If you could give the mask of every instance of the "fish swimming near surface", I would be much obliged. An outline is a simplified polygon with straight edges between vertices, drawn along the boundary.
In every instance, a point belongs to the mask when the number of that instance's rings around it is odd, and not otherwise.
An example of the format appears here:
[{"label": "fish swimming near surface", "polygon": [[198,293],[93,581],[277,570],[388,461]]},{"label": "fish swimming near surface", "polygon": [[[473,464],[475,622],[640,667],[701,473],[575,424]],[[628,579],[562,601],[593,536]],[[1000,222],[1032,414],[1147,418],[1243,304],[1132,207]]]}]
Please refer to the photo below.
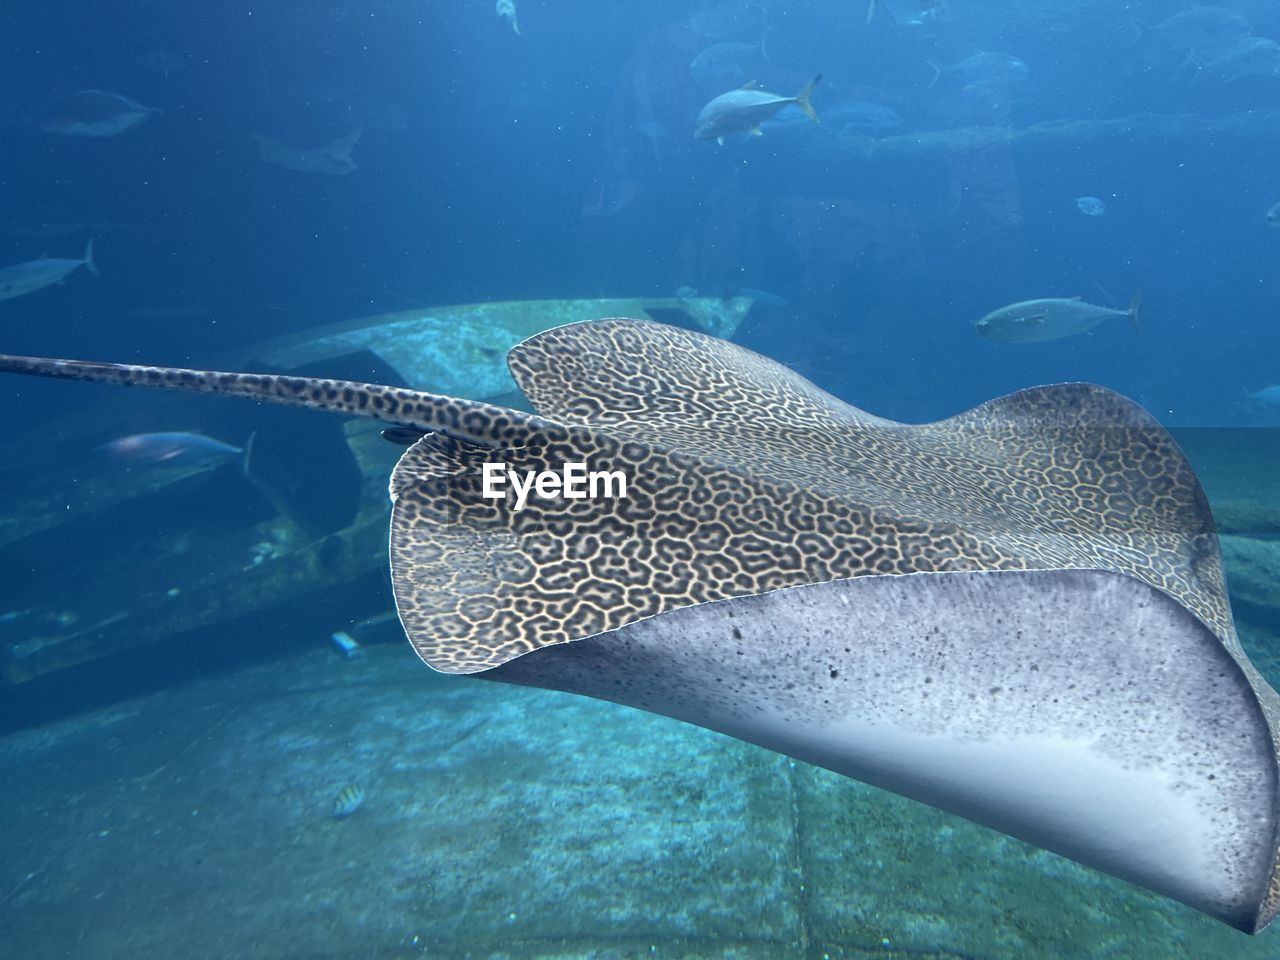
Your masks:
[{"label": "fish swimming near surface", "polygon": [[[1217,536],[1203,489],[1173,437],[1140,406],[1103,387],[1078,382],[1025,389],[932,424],[900,424],[850,406],[785,367],[725,340],[650,322],[615,318],[551,328],[514,347],[508,362],[534,413],[404,388],[289,375],[242,374],[0,355],[1,372],[209,393],[367,417],[421,433],[391,473],[391,580],[400,621],[421,659],[439,671],[587,695],[663,714],[740,738],[954,812],[1168,896],[1246,932],[1258,932],[1280,911],[1280,697],[1251,664],[1234,631]],[[562,470],[568,462],[627,476],[626,496],[501,498],[492,495],[490,468],[526,477]]]},{"label": "fish swimming near surface", "polygon": [[253,437],[241,448],[201,434],[184,432],[155,432],[125,436],[110,441],[101,448],[119,462],[154,465],[191,466],[212,465],[231,458],[246,457],[251,449]]},{"label": "fish swimming near surface", "polygon": [[160,114],[160,109],[145,106],[124,95],[102,90],[83,90],[56,99],[38,124],[40,130],[57,135],[92,138],[104,138],[117,136]]},{"label": "fish swimming near surface", "polygon": [[363,133],[363,127],[356,127],[348,134],[330,143],[318,147],[308,148],[295,147],[256,133],[251,135],[258,148],[261,160],[298,172],[342,176],[349,174],[358,168],[351,158],[351,152]]},{"label": "fish swimming near surface", "polygon": [[334,799],[331,809],[331,817],[335,819],[341,819],[352,815],[362,804],[365,798],[365,790],[358,784],[350,784],[341,789]]},{"label": "fish swimming near surface", "polygon": [[718,96],[704,106],[695,122],[694,135],[695,139],[714,139],[723,145],[725,136],[743,131],[758,136],[762,133],[760,125],[788,105],[795,104],[814,122],[821,122],[810,102],[810,96],[821,79],[819,74],[794,97],[783,97],[757,89],[754,83]]},{"label": "fish swimming near surface", "polygon": [[1141,298],[1136,296],[1127,309],[1121,310],[1091,304],[1078,297],[1068,298],[1044,298],[1014,303],[987,314],[974,322],[975,331],[986,339],[1010,343],[1031,343],[1060,339],[1088,332],[1109,318],[1126,317],[1134,328],[1138,329]]},{"label": "fish swimming near surface", "polygon": [[1280,200],[1267,209],[1265,216],[1266,221],[1273,227],[1280,227]]},{"label": "fish swimming near surface", "polygon": [[75,270],[83,266],[96,276],[100,276],[93,255],[94,240],[90,239],[87,244],[84,257],[80,259],[41,258],[0,268],[0,300],[13,299],[65,281]]}]

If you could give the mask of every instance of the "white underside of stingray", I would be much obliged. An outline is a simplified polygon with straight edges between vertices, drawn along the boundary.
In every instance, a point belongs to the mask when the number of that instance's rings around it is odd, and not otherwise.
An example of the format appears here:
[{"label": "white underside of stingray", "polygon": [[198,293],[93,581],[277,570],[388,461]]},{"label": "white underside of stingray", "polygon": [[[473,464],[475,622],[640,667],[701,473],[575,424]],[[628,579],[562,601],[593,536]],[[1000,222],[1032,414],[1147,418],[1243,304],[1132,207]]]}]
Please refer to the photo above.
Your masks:
[{"label": "white underside of stingray", "polygon": [[1274,750],[1260,706],[1242,671],[1211,632],[1181,605],[1139,580],[1109,571],[1055,570],[869,576],[682,608],[595,637],[538,650],[480,675],[489,678],[581,693],[661,713],[749,741],[953,812],[1186,903],[1241,929],[1252,930],[1272,872],[1278,790]]}]

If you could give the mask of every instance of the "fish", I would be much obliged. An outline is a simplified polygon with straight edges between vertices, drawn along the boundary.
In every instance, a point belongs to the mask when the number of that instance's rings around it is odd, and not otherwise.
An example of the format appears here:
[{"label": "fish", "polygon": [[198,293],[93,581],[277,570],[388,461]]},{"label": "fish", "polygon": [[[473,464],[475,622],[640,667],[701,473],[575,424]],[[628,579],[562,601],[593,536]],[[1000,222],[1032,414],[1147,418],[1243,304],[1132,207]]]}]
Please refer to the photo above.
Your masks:
[{"label": "fish", "polygon": [[351,151],[362,136],[363,128],[359,126],[347,134],[325,145],[309,148],[294,147],[278,140],[255,133],[251,135],[258,148],[261,160],[298,172],[342,176],[348,175],[358,168],[351,158]]},{"label": "fish", "polygon": [[1202,54],[1225,47],[1250,35],[1252,28],[1249,22],[1237,12],[1218,6],[1201,5],[1190,7],[1172,15],[1147,29],[1163,46],[1172,51]]},{"label": "fish", "polygon": [[754,82],[716,97],[703,107],[695,123],[694,139],[714,139],[723,146],[725,136],[739,132],[747,132],[757,136],[762,135],[760,125],[790,104],[796,104],[813,122],[821,122],[810,102],[810,96],[821,78],[820,73],[794,97],[781,97],[756,88]]},{"label": "fish", "polygon": [[1280,44],[1266,37],[1250,36],[1239,40],[1214,52],[1210,57],[1193,56],[1193,61],[1198,70],[1218,80],[1229,83],[1251,77],[1280,78]]},{"label": "fish", "polygon": [[104,138],[117,136],[140,125],[152,117],[160,115],[161,109],[145,106],[123,95],[107,91],[90,89],[57,98],[38,124],[39,129],[55,135],[94,138]]},{"label": "fish", "polygon": [[1280,201],[1278,201],[1268,208],[1264,216],[1269,225],[1276,227],[1280,227]]},{"label": "fish", "polygon": [[363,804],[365,797],[364,789],[358,784],[349,784],[341,789],[332,802],[331,817],[335,819],[345,818],[353,814]]},{"label": "fish", "polygon": [[178,465],[186,467],[213,465],[228,459],[245,456],[251,447],[252,439],[243,447],[237,447],[198,433],[180,432],[155,432],[123,436],[108,442],[100,448],[118,461],[151,465]]},{"label": "fish", "polygon": [[1074,202],[1079,211],[1085,215],[1095,217],[1104,215],[1106,212],[1106,205],[1101,199],[1091,196],[1076,197]]},{"label": "fish", "polygon": [[[1204,491],[1173,436],[1138,404],[1100,385],[1072,383],[1027,388],[934,423],[902,424],[846,404],[784,366],[728,341],[646,320],[608,319],[552,327],[512,348],[509,365],[533,413],[409,388],[331,379],[0,355],[0,373],[189,391],[365,417],[424,433],[400,458],[391,474],[390,569],[397,614],[419,658],[439,672],[591,696],[695,723],[958,814],[1176,900],[1247,933],[1261,932],[1279,912],[1280,698],[1249,659],[1233,628],[1219,544]],[[486,495],[483,477],[492,466],[529,474],[566,467],[572,461],[628,475],[627,497],[530,497],[523,509]]]},{"label": "fish", "polygon": [[65,281],[75,270],[83,266],[96,276],[100,276],[93,255],[94,240],[90,239],[87,244],[84,257],[80,259],[41,258],[0,268],[0,300],[13,299]]},{"label": "fish", "polygon": [[750,43],[734,41],[721,41],[704,48],[690,62],[688,72],[693,80],[703,82],[724,81],[728,82],[739,81],[757,67],[769,62],[763,43]]},{"label": "fish", "polygon": [[508,20],[514,32],[518,35],[521,33],[518,25],[516,8],[514,0],[496,0],[496,12],[499,17]]},{"label": "fish", "polygon": [[982,87],[1001,86],[1014,86],[1025,82],[1030,74],[1030,69],[1024,60],[1006,53],[986,51],[978,51],[950,66],[943,72],[962,84]]},{"label": "fish", "polygon": [[1261,389],[1253,393],[1248,395],[1250,399],[1268,406],[1280,407],[1280,385],[1273,385]]},{"label": "fish", "polygon": [[1044,298],[1014,303],[987,314],[974,322],[976,332],[985,338],[999,342],[1014,343],[1042,342],[1064,338],[1088,332],[1109,318],[1127,317],[1134,329],[1138,328],[1141,297],[1135,297],[1127,309],[1119,310],[1087,303],[1080,297],[1067,298]]}]

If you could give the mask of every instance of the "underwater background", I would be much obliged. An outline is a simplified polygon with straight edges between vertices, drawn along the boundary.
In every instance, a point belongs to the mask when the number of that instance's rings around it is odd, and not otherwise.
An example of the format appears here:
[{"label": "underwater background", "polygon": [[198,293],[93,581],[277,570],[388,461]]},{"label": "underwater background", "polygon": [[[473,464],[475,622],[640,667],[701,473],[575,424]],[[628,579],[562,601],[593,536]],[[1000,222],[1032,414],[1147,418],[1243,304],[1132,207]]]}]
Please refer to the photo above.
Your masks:
[{"label": "underwater background", "polygon": [[[1219,523],[1240,637],[1265,676],[1280,681],[1280,59],[1280,6],[1262,0],[1107,2],[1099,0],[760,0],[616,2],[433,0],[91,4],[26,0],[0,9],[0,282],[0,347],[10,353],[236,369],[267,365],[511,402],[500,358],[521,337],[612,301],[733,338],[879,417],[933,421],[1034,383],[1091,380],[1133,397],[1173,430],[1201,475]],[[0,757],[6,801],[0,824],[0,929],[17,957],[1280,957],[1275,931],[1250,939],[1168,901],[952,816],[697,728],[603,703],[434,674],[419,663],[393,619],[385,576],[386,479],[399,451],[368,426],[220,400],[7,378],[0,382]],[[1077,297],[1116,313],[1032,344],[979,333],[978,318],[1020,301]],[[718,142],[693,136],[700,110],[745,83],[791,98],[820,74],[811,99],[819,124],[793,105]],[[316,331],[423,317],[436,324],[409,345],[426,356],[441,330],[453,337],[428,376],[392,346],[315,347]],[[179,454],[116,448],[122,438],[173,432]]]}]

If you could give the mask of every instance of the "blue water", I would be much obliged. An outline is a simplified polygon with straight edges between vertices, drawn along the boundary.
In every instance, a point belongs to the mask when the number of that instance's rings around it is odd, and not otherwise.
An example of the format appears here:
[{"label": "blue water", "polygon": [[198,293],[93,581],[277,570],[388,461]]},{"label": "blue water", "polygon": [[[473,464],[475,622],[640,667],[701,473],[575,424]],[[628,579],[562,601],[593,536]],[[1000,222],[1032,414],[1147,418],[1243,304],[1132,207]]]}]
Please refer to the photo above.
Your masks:
[{"label": "blue water", "polygon": [[[1280,409],[1245,396],[1280,383],[1280,232],[1265,219],[1280,193],[1280,47],[1272,71],[1233,76],[1225,43],[1175,41],[1157,26],[1186,7],[1184,0],[966,2],[929,17],[911,0],[876,6],[870,25],[862,0],[771,0],[749,3],[518,0],[519,34],[485,0],[163,3],[97,5],[51,0],[0,9],[0,267],[48,255],[77,258],[92,237],[101,278],[79,270],[64,284],[0,303],[0,344],[6,352],[200,366],[256,341],[346,319],[432,305],[541,298],[672,296],[682,286],[716,297],[747,288],[769,292],[733,339],[788,364],[847,401],[894,420],[934,420],[1027,385],[1076,380],[1100,382],[1136,399],[1171,426],[1280,426]],[[819,115],[853,101],[884,106],[902,119],[894,130],[828,129],[789,113],[723,145],[693,139],[693,123],[705,102],[748,81],[789,97],[821,73],[812,102]],[[1119,309],[1141,294],[1141,329],[1111,319],[1088,334],[1028,345],[985,341],[971,323],[1015,300],[1074,296]],[[86,88],[116,92],[162,112],[115,137],[56,136],[38,125],[56,99]],[[6,379],[0,386],[4,419],[27,430],[75,410],[88,394],[54,383]],[[348,175],[297,172],[261,159],[253,134],[305,148],[330,142],[362,126]],[[716,42],[764,43],[768,58],[732,79],[694,80],[688,64]],[[1239,37],[1280,41],[1280,6],[1223,0],[1247,25]],[[976,76],[956,65],[984,50],[1018,61]],[[246,411],[226,440],[242,443],[253,414]],[[1100,198],[1104,213],[1086,216],[1076,198]],[[860,160],[883,149],[891,137],[898,160]],[[978,147],[991,127],[1011,132]]]}]

